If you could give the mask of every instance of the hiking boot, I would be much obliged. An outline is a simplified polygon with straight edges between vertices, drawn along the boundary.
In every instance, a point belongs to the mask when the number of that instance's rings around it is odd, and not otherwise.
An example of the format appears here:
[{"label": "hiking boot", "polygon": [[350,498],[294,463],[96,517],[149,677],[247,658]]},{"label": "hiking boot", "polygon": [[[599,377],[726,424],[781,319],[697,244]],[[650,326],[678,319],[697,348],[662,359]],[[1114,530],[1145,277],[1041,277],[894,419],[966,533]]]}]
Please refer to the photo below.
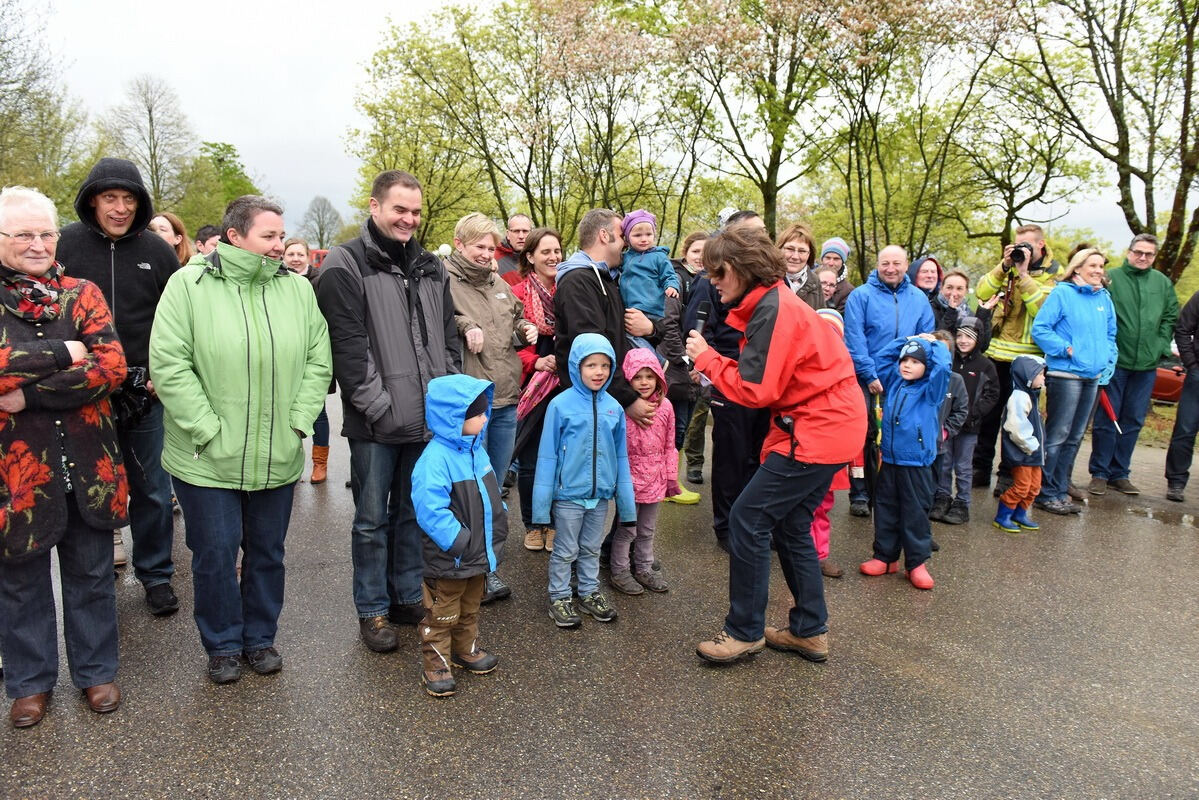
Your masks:
[{"label": "hiking boot", "polygon": [[283,665],[282,657],[272,645],[258,650],[246,652],[245,657],[251,668],[256,673],[260,675],[272,674],[281,670]]},{"label": "hiking boot", "polygon": [[710,662],[717,663],[730,663],[751,655],[761,652],[765,647],[765,638],[750,642],[742,641],[734,638],[722,629],[712,640],[702,641],[695,650],[698,656]]},{"label": "hiking boot", "polygon": [[498,657],[485,651],[477,646],[472,653],[466,654],[453,653],[451,657],[451,663],[453,667],[461,668],[478,675],[488,674],[496,669],[498,665]]},{"label": "hiking boot", "polygon": [[208,662],[208,676],[211,681],[219,685],[235,682],[241,678],[241,668],[238,658],[234,656],[211,656]]},{"label": "hiking boot", "polygon": [[1051,500],[1045,501],[1038,499],[1034,502],[1034,506],[1049,513],[1057,515],[1067,516],[1075,512],[1071,511],[1075,506],[1071,503],[1061,500]]},{"label": "hiking boot", "polygon": [[1017,533],[1021,530],[1018,525],[1012,521],[1012,516],[1015,510],[1013,507],[1007,506],[999,502],[996,515],[993,521],[994,526],[1005,532],[1012,533]]},{"label": "hiking boot", "polygon": [[589,615],[598,622],[612,622],[618,617],[616,611],[608,602],[602,593],[597,591],[585,597],[580,597],[579,604],[581,611]]},{"label": "hiking boot", "polygon": [[524,539],[524,546],[527,550],[534,551],[540,551],[544,549],[545,545],[545,533],[543,528],[539,527],[532,527],[527,529]]},{"label": "hiking boot", "polygon": [[860,564],[859,570],[862,574],[870,576],[881,576],[885,574],[892,574],[898,572],[898,561],[888,563],[876,558],[873,558]]},{"label": "hiking boot", "polygon": [[1093,495],[1101,496],[1106,493],[1108,484],[1107,480],[1103,478],[1093,477],[1088,486],[1088,492]]},{"label": "hiking boot", "polygon": [[1168,486],[1165,496],[1169,500],[1175,502],[1184,502],[1184,486],[1180,484],[1172,484]]},{"label": "hiking boot", "polygon": [[435,697],[452,696],[456,690],[456,683],[450,670],[444,666],[434,670],[423,670],[421,676],[421,683],[428,694]]},{"label": "hiking boot", "polygon": [[425,609],[421,603],[410,603],[390,605],[386,621],[394,625],[418,625],[423,619],[425,615]]},{"label": "hiking boot", "polygon": [[508,598],[512,593],[511,588],[494,572],[487,572],[485,578],[485,592],[481,600],[481,604],[484,605],[500,600]]},{"label": "hiking boot", "polygon": [[582,619],[576,611],[570,597],[551,601],[549,609],[549,616],[559,628],[578,628],[582,623]]},{"label": "hiking boot", "polygon": [[686,474],[686,480],[691,483],[697,485],[702,485],[704,481],[701,467],[688,467]]},{"label": "hiking boot", "polygon": [[1069,498],[1073,501],[1079,503],[1083,502],[1086,498],[1086,493],[1071,482],[1068,483],[1067,492]]},{"label": "hiking boot", "polygon": [[969,506],[963,502],[955,499],[950,506],[942,520],[945,524],[954,525],[959,525],[969,522]]},{"label": "hiking boot", "polygon": [[552,552],[553,550],[554,542],[556,534],[556,529],[548,526],[543,528],[545,537],[544,544],[544,548],[546,552]]},{"label": "hiking boot", "polygon": [[665,593],[670,589],[659,571],[656,571],[652,569],[634,573],[634,580],[642,586],[651,591],[657,593]]},{"label": "hiking boot", "polygon": [[165,616],[175,613],[179,608],[179,601],[169,583],[162,583],[146,588],[146,601],[153,616]]},{"label": "hiking boot", "polygon": [[838,565],[827,558],[820,560],[821,572],[823,576],[831,578],[841,578],[843,575],[843,569]]},{"label": "hiking boot", "polygon": [[935,584],[932,577],[928,572],[925,564],[922,564],[912,570],[908,571],[908,578],[910,582],[915,588],[923,590],[931,590]]},{"label": "hiking boot", "polygon": [[807,660],[818,663],[826,661],[828,656],[828,634],[824,633],[809,637],[800,637],[793,634],[787,629],[768,626],[765,629],[765,641],[767,646],[775,650],[797,653]]},{"label": "hiking boot", "polygon": [[364,644],[372,651],[381,653],[395,650],[398,646],[398,640],[396,631],[388,622],[388,617],[381,615],[360,619],[360,635]]},{"label": "hiking boot", "polygon": [[1041,526],[1028,516],[1028,510],[1022,507],[1018,507],[1012,512],[1011,521],[1026,531],[1039,531]]},{"label": "hiking boot", "polygon": [[928,514],[929,521],[944,521],[944,517],[950,505],[950,498],[947,496],[939,496],[935,498],[933,505]]},{"label": "hiking boot", "polygon": [[699,493],[690,491],[680,486],[680,490],[678,494],[666,497],[664,501],[682,505],[694,505],[699,503],[701,496]]},{"label": "hiking boot", "polygon": [[1126,478],[1122,478],[1109,481],[1108,486],[1113,489],[1127,495],[1134,496],[1140,494],[1140,490]]},{"label": "hiking boot", "polygon": [[850,515],[857,517],[870,517],[870,510],[868,502],[863,500],[856,500],[851,502],[850,507]]},{"label": "hiking boot", "polygon": [[618,591],[624,594],[634,596],[643,594],[645,590],[641,583],[634,579],[632,573],[627,571],[612,572],[609,577],[609,584]]}]

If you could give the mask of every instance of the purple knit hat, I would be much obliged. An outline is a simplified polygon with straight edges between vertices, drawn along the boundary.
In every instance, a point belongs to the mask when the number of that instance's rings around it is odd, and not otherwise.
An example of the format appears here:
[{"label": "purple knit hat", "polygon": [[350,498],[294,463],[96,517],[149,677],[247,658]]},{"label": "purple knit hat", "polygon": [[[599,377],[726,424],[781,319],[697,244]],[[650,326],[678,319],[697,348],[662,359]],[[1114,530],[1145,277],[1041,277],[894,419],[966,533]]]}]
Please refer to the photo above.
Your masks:
[{"label": "purple knit hat", "polygon": [[647,222],[652,226],[655,232],[657,228],[655,215],[648,211],[643,209],[638,209],[625,216],[622,222],[621,227],[622,235],[627,242],[630,230],[638,223]]}]

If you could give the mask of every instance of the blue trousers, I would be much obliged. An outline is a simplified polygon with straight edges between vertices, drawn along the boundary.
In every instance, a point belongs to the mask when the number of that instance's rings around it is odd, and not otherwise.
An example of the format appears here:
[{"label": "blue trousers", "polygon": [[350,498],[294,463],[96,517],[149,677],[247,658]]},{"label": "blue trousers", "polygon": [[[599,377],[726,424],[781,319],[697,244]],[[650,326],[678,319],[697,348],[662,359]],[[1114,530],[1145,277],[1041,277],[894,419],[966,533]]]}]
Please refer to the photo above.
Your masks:
[{"label": "blue trousers", "polygon": [[1098,381],[1048,376],[1046,381],[1047,399],[1047,413],[1045,423],[1045,463],[1042,469],[1042,483],[1039,499],[1045,502],[1068,499],[1068,488],[1076,457],[1094,407],[1098,388]]},{"label": "blue trousers", "polygon": [[129,513],[132,541],[132,561],[136,578],[147,588],[169,582],[174,573],[172,554],[174,526],[171,502],[171,479],[161,465],[164,434],[162,404],[155,402],[146,416],[129,428],[118,432],[129,483]]},{"label": "blue trousers", "polygon": [[[273,645],[284,598],[284,542],[291,515],[294,484],[254,492],[197,486],[174,477],[175,492],[184,514],[187,544],[192,553],[194,616],[204,649],[209,656],[233,656]],[[238,549],[243,551],[240,583],[236,571]]]},{"label": "blue trousers", "polygon": [[1185,487],[1189,479],[1189,471],[1192,461],[1196,436],[1199,432],[1199,370],[1190,370],[1186,376],[1177,408],[1175,422],[1166,458],[1165,475],[1169,486],[1180,485]]},{"label": "blue trousers", "polygon": [[[65,644],[72,682],[81,689],[114,681],[118,666],[118,629],[113,571],[112,531],[92,528],[80,517],[73,494],[67,495],[68,519],[65,534],[56,547],[60,570]],[[59,668],[56,613],[49,551],[17,563],[0,562],[0,651],[4,659],[4,678],[7,695],[14,699],[52,690],[57,681]]]},{"label": "blue trousers", "polygon": [[557,533],[548,566],[548,588],[551,601],[571,597],[570,578],[572,565],[577,563],[578,593],[581,598],[598,591],[599,551],[606,533],[605,522],[609,501],[604,498],[591,510],[576,502],[555,500],[552,507],[552,517]]},{"label": "blue trousers", "polygon": [[490,418],[487,424],[485,450],[488,455],[498,483],[502,486],[507,472],[512,463],[517,424],[516,404],[492,409]]},{"label": "blue trousers", "polygon": [[330,424],[326,409],[323,405],[321,410],[314,422],[313,429],[312,444],[315,446],[329,446],[330,436]]},{"label": "blue trousers", "polygon": [[874,557],[887,563],[896,562],[902,549],[905,556],[905,568],[911,570],[927,561],[931,554],[931,530],[928,515],[933,499],[933,480],[931,466],[901,466],[884,462],[879,473],[875,493],[874,536],[873,551]]},{"label": "blue trousers", "polygon": [[740,641],[758,641],[764,634],[771,562],[771,540],[775,542],[784,576],[793,598],[788,627],[796,636],[811,637],[827,631],[827,610],[818,557],[810,530],[814,512],[827,493],[833,477],[843,465],[804,464],[772,452],[756,471],[733,505],[729,518],[729,610],[723,627],[726,632]]},{"label": "blue trousers", "polygon": [[1150,403],[1154,383],[1156,379],[1156,370],[1132,371],[1117,367],[1106,389],[1107,394],[1122,432],[1118,435],[1115,427],[1102,407],[1096,407],[1092,430],[1092,451],[1089,463],[1089,471],[1092,477],[1110,480],[1126,479],[1130,476],[1131,458]]}]

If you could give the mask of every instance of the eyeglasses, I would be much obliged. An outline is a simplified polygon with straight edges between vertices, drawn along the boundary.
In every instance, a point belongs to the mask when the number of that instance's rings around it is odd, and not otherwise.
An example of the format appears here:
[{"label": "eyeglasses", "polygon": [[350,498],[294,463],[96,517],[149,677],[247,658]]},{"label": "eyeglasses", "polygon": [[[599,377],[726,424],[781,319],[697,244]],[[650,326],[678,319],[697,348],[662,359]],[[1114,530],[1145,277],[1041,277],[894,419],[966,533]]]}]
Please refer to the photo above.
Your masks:
[{"label": "eyeglasses", "polygon": [[44,245],[49,245],[55,242],[59,239],[60,235],[58,231],[45,231],[40,233],[24,232],[12,234],[0,231],[0,235],[14,240],[21,245],[28,247],[32,245],[35,239],[40,239]]},{"label": "eyeglasses", "polygon": [[1136,249],[1128,251],[1130,255],[1135,257],[1153,259],[1156,255],[1156,251],[1134,250]]},{"label": "eyeglasses", "polygon": [[806,256],[811,252],[809,248],[790,245],[787,245],[782,248],[782,252],[786,254],[799,255]]}]

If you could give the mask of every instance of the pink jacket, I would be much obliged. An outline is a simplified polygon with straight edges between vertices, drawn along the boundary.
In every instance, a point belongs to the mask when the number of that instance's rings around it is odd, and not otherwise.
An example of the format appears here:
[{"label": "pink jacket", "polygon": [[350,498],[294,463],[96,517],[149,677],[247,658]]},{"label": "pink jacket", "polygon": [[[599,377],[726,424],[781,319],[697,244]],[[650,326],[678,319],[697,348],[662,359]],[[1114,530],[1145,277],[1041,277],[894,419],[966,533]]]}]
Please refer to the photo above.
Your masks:
[{"label": "pink jacket", "polygon": [[661,366],[654,352],[644,348],[632,348],[627,353],[622,366],[625,377],[630,382],[641,368],[651,368],[658,378],[658,389],[650,398],[660,403],[650,428],[643,428],[631,419],[626,420],[626,434],[629,462],[634,488],[636,504],[658,503],[666,497],[678,494],[678,455],[675,445],[675,417],[671,404],[666,398],[667,383]]}]

